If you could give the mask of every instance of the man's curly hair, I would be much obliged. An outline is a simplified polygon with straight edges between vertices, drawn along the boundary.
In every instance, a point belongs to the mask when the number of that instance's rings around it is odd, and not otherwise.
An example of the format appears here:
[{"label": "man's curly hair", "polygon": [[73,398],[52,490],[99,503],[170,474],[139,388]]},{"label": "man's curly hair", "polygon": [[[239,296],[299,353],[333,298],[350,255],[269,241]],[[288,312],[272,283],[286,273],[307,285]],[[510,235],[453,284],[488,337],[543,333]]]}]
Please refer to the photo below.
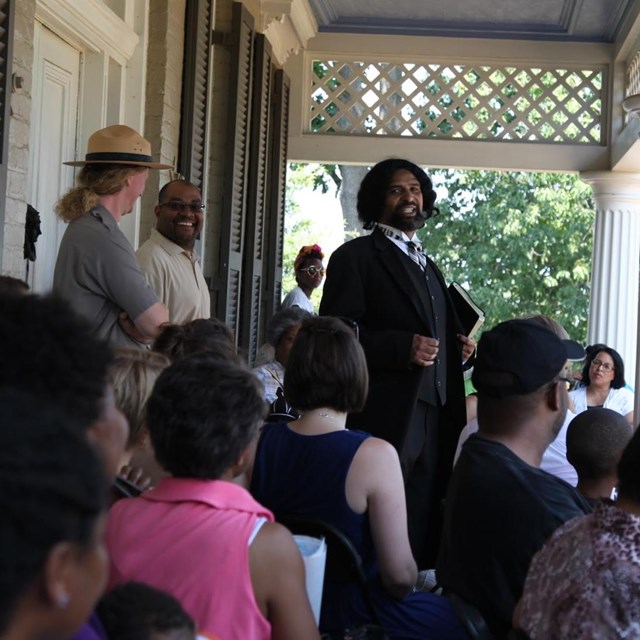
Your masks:
[{"label": "man's curly hair", "polygon": [[394,174],[400,170],[407,170],[415,176],[420,185],[423,198],[423,214],[426,220],[438,213],[439,209],[434,206],[437,195],[433,188],[432,182],[424,170],[408,160],[394,158],[382,161],[375,165],[367,174],[362,181],[357,198],[357,212],[364,229],[370,230],[379,219],[384,207],[387,189]]}]

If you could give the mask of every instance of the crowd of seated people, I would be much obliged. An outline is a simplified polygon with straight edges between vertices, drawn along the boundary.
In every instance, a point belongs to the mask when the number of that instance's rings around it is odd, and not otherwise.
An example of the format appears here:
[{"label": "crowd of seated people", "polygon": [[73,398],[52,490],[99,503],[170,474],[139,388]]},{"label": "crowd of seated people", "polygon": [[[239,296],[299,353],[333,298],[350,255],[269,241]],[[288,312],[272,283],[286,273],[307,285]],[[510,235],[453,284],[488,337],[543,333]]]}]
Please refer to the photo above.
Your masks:
[{"label": "crowd of seated people", "polygon": [[[110,582],[111,586],[131,580],[142,581],[175,595],[204,631],[211,631],[226,639],[311,638],[318,636],[305,590],[303,562],[290,532],[274,521],[271,513],[253,499],[245,489],[232,482],[251,465],[256,435],[267,411],[259,384],[249,369],[221,361],[204,353],[176,362],[159,376],[148,404],[148,426],[155,454],[170,476],[161,479],[155,490],[115,504],[110,511],[106,537],[110,558]],[[234,606],[220,607],[225,600]],[[153,536],[140,535],[145,531],[153,532]]]},{"label": "crowd of seated people", "polygon": [[[567,459],[567,446],[566,441],[568,428],[576,413],[569,406],[562,426],[558,434],[544,452],[541,463],[540,468],[564,480],[573,486],[577,485],[578,479],[576,469]],[[543,315],[537,315],[526,318],[538,323],[547,328],[562,340],[569,340],[569,335],[562,325],[550,317]],[[454,460],[454,465],[458,458],[464,443],[471,434],[478,432],[477,407],[477,397],[475,415],[468,418],[468,423],[461,432]],[[584,353],[582,349],[573,352],[565,367],[567,376],[570,376],[570,360],[581,361],[584,357]]]},{"label": "crowd of seated people", "polygon": [[[264,424],[268,409],[260,379],[238,352],[232,331],[215,319],[165,326],[150,349],[112,351],[66,303],[54,297],[31,295],[26,288],[9,286],[0,293],[0,421],[0,469],[3,522],[0,550],[0,637],[9,639],[156,640],[168,637],[190,640],[200,634],[219,640],[344,638],[347,628],[375,629],[385,638],[468,638],[458,602],[474,606],[498,640],[516,626],[530,638],[640,637],[640,613],[636,597],[640,583],[640,439],[632,434],[622,360],[604,344],[589,350],[583,374],[585,408],[570,422],[567,363],[580,348],[555,326],[539,319],[508,321],[481,336],[472,378],[478,395],[478,429],[461,448],[445,504],[445,531],[436,569],[441,590],[430,594],[409,547],[403,480],[396,450],[383,440],[345,428],[347,413],[361,410],[369,387],[365,356],[350,325],[339,319],[308,316],[284,317],[288,334],[283,396],[299,417]],[[291,533],[275,520],[293,516],[325,521],[343,533],[361,556],[375,611],[375,620],[360,588],[326,579],[318,625],[306,595],[303,561]],[[575,468],[577,488],[545,470],[545,454],[559,432],[566,446],[565,463]],[[626,405],[607,407],[613,390],[625,389]]]},{"label": "crowd of seated people", "polygon": [[[466,637],[449,602],[443,597],[416,590],[418,570],[409,545],[403,482],[398,454],[391,444],[366,433],[346,430],[347,413],[360,411],[366,400],[368,376],[364,353],[354,334],[341,320],[330,318],[311,318],[303,322],[289,356],[284,394],[302,416],[294,422],[266,425],[260,440],[253,471],[251,489],[257,499],[278,515],[315,518],[335,526],[350,538],[363,559],[365,570],[371,582],[374,605],[383,627],[392,638],[439,638],[443,640]],[[355,621],[373,622],[361,589],[353,584],[332,583],[325,586],[320,627],[334,636]]]},{"label": "crowd of seated people", "polygon": [[640,638],[640,517],[640,433],[637,431],[625,449],[618,467],[618,497],[615,503],[608,501],[601,501],[591,514],[571,521],[555,532],[532,561],[525,584],[521,603],[516,616],[516,624],[525,631],[531,640],[558,640],[566,638],[581,640],[596,638]]}]

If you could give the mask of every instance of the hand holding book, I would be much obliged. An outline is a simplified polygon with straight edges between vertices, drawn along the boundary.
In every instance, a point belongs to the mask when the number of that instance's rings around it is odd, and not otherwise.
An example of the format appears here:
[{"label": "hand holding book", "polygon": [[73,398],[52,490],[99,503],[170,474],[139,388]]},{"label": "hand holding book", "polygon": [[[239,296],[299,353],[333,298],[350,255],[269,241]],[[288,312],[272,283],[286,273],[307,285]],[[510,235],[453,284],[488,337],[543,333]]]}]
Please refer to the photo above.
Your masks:
[{"label": "hand holding book", "polygon": [[463,333],[471,339],[482,325],[485,318],[483,310],[472,300],[468,292],[457,282],[452,282],[448,288],[449,293],[459,319],[463,328]]}]

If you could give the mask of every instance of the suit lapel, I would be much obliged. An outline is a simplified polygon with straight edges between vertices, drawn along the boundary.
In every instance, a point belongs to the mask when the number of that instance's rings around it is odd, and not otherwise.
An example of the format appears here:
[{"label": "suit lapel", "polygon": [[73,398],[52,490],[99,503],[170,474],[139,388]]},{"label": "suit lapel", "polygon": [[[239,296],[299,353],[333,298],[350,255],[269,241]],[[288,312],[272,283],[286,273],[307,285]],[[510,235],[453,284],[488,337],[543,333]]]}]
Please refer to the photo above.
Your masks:
[{"label": "suit lapel", "polygon": [[401,250],[394,245],[382,232],[377,229],[372,234],[374,246],[377,250],[381,264],[388,272],[394,281],[398,289],[404,292],[425,324],[430,336],[434,334],[426,284],[424,280],[424,275],[420,268],[408,258],[404,260]]}]

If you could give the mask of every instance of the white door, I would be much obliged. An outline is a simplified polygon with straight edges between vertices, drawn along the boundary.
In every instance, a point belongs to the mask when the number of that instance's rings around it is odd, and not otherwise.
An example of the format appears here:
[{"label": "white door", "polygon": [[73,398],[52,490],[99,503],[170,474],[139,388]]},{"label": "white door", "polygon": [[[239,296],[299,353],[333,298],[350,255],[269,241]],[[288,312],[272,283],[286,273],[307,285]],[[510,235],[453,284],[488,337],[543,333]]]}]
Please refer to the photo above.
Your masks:
[{"label": "white door", "polygon": [[42,233],[36,244],[36,261],[29,264],[29,282],[34,292],[45,292],[51,289],[57,252],[65,226],[55,215],[54,207],[59,197],[73,185],[74,169],[61,164],[74,158],[78,109],[78,98],[80,63],[80,52],[71,46],[36,20],[34,38],[34,56],[30,148],[30,204],[40,212]]}]

